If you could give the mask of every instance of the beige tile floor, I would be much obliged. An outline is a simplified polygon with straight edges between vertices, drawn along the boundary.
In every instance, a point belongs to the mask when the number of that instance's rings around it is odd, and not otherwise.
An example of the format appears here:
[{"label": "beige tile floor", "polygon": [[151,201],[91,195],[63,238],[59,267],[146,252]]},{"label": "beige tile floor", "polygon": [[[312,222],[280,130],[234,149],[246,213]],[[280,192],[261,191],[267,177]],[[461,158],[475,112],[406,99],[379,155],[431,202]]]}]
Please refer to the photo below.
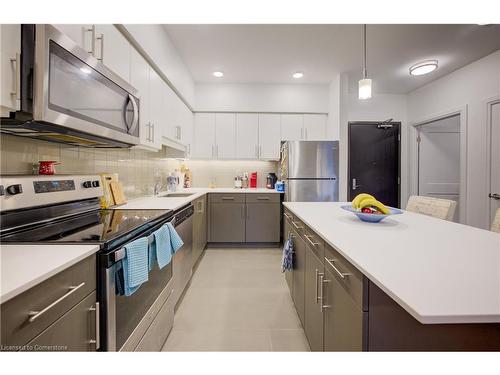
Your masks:
[{"label": "beige tile floor", "polygon": [[176,313],[173,328],[164,346],[162,351],[309,351],[309,346],[292,301],[280,267],[281,254],[280,249],[271,248],[267,249],[208,249],[194,274],[189,287]]}]

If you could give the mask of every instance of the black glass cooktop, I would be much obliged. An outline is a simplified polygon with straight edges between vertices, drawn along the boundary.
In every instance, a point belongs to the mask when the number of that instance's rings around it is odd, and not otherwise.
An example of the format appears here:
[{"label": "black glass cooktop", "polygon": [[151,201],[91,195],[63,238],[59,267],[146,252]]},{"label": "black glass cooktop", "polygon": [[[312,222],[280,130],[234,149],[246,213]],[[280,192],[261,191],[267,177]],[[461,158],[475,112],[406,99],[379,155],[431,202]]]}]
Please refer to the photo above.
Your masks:
[{"label": "black glass cooktop", "polygon": [[119,238],[128,237],[145,230],[169,218],[172,214],[172,210],[126,210],[117,209],[113,210],[98,210],[77,215],[65,218],[55,219],[49,222],[33,225],[7,233],[3,233],[0,239],[3,242],[12,242],[31,243],[35,242],[60,243],[95,243],[104,244]]}]

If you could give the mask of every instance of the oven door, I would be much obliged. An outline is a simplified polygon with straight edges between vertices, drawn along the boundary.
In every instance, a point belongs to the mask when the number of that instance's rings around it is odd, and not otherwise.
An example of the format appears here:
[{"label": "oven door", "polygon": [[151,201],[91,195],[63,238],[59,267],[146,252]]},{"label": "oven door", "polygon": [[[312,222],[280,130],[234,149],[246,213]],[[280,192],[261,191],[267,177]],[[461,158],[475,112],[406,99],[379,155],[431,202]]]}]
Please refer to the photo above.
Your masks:
[{"label": "oven door", "polygon": [[[157,265],[150,271],[148,281],[141,285],[135,293],[129,296],[116,295],[115,275],[117,271],[117,263],[123,259],[125,253],[123,247],[105,256],[109,259],[115,259],[109,267],[105,267],[101,264],[99,285],[100,289],[100,302],[104,305],[102,320],[101,342],[105,343],[103,349],[107,351],[130,351],[135,349],[160,311],[165,309],[165,306],[173,292],[173,269],[172,262],[160,270]],[[141,237],[148,236],[168,222],[174,222],[176,216],[159,224],[141,235]],[[169,327],[162,327],[159,329],[170,330]],[[173,304],[171,313],[173,322]]]},{"label": "oven door", "polygon": [[34,103],[33,115],[34,121],[55,124],[77,131],[118,141],[132,145],[139,143],[139,112],[140,108],[136,90],[125,81],[104,66],[100,61],[78,46],[69,38],[50,25],[36,25],[35,40],[35,58]]}]

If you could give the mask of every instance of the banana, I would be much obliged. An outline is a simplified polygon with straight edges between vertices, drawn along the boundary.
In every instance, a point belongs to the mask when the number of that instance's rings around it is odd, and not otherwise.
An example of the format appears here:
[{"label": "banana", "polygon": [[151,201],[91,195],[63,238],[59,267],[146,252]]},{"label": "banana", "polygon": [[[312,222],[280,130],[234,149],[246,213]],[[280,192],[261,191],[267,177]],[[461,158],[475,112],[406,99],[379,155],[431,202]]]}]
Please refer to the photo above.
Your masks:
[{"label": "banana", "polygon": [[372,199],[376,199],[371,195],[366,193],[363,193],[359,194],[353,199],[352,204],[353,208],[357,209],[360,208],[360,202],[365,199],[369,198]]},{"label": "banana", "polygon": [[361,209],[368,206],[372,206],[377,208],[378,210],[384,214],[389,214],[390,212],[390,210],[383,204],[377,200],[375,199],[365,199],[360,203],[360,207]]}]

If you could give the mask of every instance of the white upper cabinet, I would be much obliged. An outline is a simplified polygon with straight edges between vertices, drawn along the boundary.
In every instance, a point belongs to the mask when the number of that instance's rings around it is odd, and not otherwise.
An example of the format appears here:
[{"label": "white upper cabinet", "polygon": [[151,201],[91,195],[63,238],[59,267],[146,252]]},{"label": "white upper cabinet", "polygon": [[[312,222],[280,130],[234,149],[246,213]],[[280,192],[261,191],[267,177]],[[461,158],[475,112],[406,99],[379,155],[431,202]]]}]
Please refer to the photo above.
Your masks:
[{"label": "white upper cabinet", "polygon": [[93,54],[92,45],[93,39],[94,37],[94,47],[95,45],[95,26],[90,24],[54,24],[53,26],[71,39],[79,46],[90,54]]},{"label": "white upper cabinet", "polygon": [[196,113],[194,116],[194,140],[192,153],[192,157],[197,158],[206,159],[215,158],[215,119],[215,113]]},{"label": "white upper cabinet", "polygon": [[303,127],[304,119],[304,115],[300,114],[281,114],[281,140],[304,140],[304,131]]},{"label": "white upper cabinet", "polygon": [[186,147],[186,157],[192,157],[193,147],[193,136],[194,116],[192,112],[188,107],[184,105],[182,109],[181,117],[182,117],[181,141]]},{"label": "white upper cabinet", "polygon": [[137,89],[140,102],[140,135],[141,145],[145,146],[148,148],[158,149],[158,144],[154,142],[153,133],[153,126],[151,120],[151,107],[150,84],[150,66],[142,56],[134,49],[131,50],[130,75],[130,83]]},{"label": "white upper cabinet", "polygon": [[215,152],[218,159],[234,159],[236,156],[236,115],[233,113],[216,113],[216,148]]},{"label": "white upper cabinet", "polygon": [[130,44],[114,25],[106,24],[95,25],[96,41],[94,56],[100,60],[104,65],[108,67],[126,81],[129,82],[130,66],[130,54],[132,49]]},{"label": "white upper cabinet", "polygon": [[259,139],[259,114],[239,113],[236,116],[236,158],[241,159],[253,159],[258,158],[259,152],[259,147],[258,143]]},{"label": "white upper cabinet", "polygon": [[281,126],[281,114],[259,114],[258,124],[259,142],[259,158],[267,160],[278,160],[280,157]]},{"label": "white upper cabinet", "polygon": [[303,134],[305,140],[326,140],[326,135],[327,115],[321,114],[304,114],[304,130]]},{"label": "white upper cabinet", "polygon": [[161,148],[162,142],[162,138],[167,122],[168,110],[165,105],[166,97],[169,88],[163,80],[152,68],[150,71],[150,119],[152,127],[152,140],[154,148]]},{"label": "white upper cabinet", "polygon": [[20,109],[20,59],[21,37],[21,29],[20,25],[8,25],[4,24],[0,26],[0,78],[0,109],[1,116],[8,116],[9,111],[15,111]]}]

